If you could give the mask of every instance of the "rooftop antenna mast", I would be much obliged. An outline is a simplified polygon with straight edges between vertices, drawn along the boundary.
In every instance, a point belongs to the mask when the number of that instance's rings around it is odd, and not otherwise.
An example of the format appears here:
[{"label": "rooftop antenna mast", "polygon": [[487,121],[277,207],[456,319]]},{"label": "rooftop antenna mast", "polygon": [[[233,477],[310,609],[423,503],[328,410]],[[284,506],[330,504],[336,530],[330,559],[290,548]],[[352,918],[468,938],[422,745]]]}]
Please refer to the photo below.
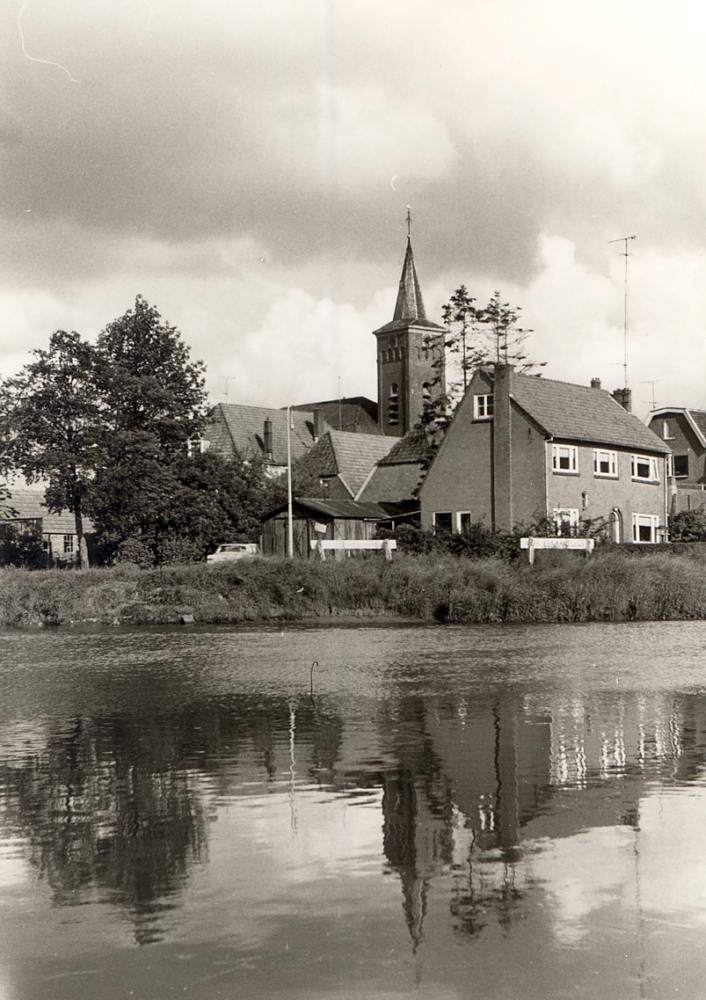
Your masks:
[{"label": "rooftop antenna mast", "polygon": [[647,384],[651,386],[652,404],[652,410],[656,409],[656,403],[657,401],[655,397],[655,385],[662,380],[656,379],[654,380],[645,380],[642,384]]},{"label": "rooftop antenna mast", "polygon": [[625,249],[622,253],[625,259],[624,298],[624,360],[623,364],[624,370],[624,388],[628,388],[628,341],[627,337],[628,321],[628,259],[630,255],[628,251],[628,241],[636,239],[636,236],[629,236],[610,241],[608,243],[625,243]]},{"label": "rooftop antenna mast", "polygon": [[224,379],[225,383],[225,395],[226,403],[228,403],[228,382],[236,378],[235,376],[217,376],[220,378]]}]

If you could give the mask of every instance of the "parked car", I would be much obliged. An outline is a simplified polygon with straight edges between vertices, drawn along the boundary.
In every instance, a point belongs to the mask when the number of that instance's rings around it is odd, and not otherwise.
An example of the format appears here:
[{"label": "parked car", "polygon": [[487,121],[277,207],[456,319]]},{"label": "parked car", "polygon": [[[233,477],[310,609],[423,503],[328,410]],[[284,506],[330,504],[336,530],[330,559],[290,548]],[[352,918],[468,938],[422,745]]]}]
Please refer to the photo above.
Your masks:
[{"label": "parked car", "polygon": [[258,544],[252,543],[226,543],[219,546],[215,552],[207,556],[207,562],[211,564],[221,562],[237,560],[256,557],[260,555],[260,548]]}]

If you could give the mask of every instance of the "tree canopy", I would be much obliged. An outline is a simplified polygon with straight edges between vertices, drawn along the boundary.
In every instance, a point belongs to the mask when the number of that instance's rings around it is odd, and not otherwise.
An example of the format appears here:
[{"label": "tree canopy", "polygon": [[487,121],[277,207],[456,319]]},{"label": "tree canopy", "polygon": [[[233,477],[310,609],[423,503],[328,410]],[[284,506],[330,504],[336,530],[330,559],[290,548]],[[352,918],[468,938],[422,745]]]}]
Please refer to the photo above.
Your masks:
[{"label": "tree canopy", "polygon": [[[133,308],[106,326],[93,346],[77,334],[58,331],[51,335],[48,349],[33,351],[33,359],[18,375],[0,384],[0,462],[5,471],[19,470],[29,482],[47,482],[45,501],[51,511],[70,510],[75,516],[80,541],[87,515],[92,519],[98,556],[105,561],[130,558],[145,564],[203,557],[220,542],[237,537],[249,540],[259,535],[259,515],[273,490],[258,464],[228,463],[209,455],[188,458],[188,442],[200,431],[207,413],[203,363],[190,360],[190,351],[176,328],[163,321],[157,310],[138,295]],[[80,544],[81,564],[86,562],[86,546]]]},{"label": "tree canopy", "polygon": [[499,291],[495,292],[486,305],[481,307],[462,284],[453,293],[442,309],[443,322],[446,329],[444,340],[444,365],[448,359],[457,360],[460,378],[448,380],[446,393],[434,398],[427,408],[423,418],[424,423],[443,427],[450,420],[453,410],[465,391],[475,370],[480,367],[493,368],[500,363],[511,364],[523,373],[543,366],[546,362],[534,362],[527,356],[525,342],[532,331],[519,326],[521,307],[513,307],[503,302]]}]

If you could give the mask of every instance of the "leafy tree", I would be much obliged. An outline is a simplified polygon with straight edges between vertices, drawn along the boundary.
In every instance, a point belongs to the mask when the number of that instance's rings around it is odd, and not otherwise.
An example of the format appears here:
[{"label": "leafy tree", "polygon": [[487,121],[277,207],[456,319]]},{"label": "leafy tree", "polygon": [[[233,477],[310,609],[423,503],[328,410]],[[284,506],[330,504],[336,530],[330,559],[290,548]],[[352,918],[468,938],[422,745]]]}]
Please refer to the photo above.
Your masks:
[{"label": "leafy tree", "polygon": [[157,310],[138,295],[133,308],[107,326],[99,336],[96,347],[97,359],[97,385],[102,400],[106,423],[118,451],[127,444],[148,445],[163,457],[183,453],[190,437],[197,433],[205,418],[207,397],[204,385],[204,364],[190,360],[190,351],[176,328],[164,322]]},{"label": "leafy tree", "polygon": [[164,322],[157,310],[138,295],[133,308],[104,328],[96,344],[96,390],[100,398],[103,423],[101,463],[92,486],[90,510],[96,526],[98,550],[104,558],[116,558],[128,540],[148,558],[158,560],[159,538],[167,531],[163,523],[177,496],[181,496],[180,469],[190,439],[197,433],[207,414],[203,363],[190,361],[190,353],[176,328]]},{"label": "leafy tree", "polygon": [[45,500],[49,509],[56,512],[69,509],[75,517],[79,546],[79,562],[82,567],[88,563],[82,523],[100,450],[101,410],[95,389],[95,350],[74,332],[57,331],[51,336],[48,350],[34,350],[34,358],[16,377],[5,380],[0,387],[0,433],[2,437],[2,463],[5,470],[19,469],[29,482],[48,480]]},{"label": "leafy tree", "polygon": [[443,321],[446,328],[444,346],[446,355],[457,355],[462,377],[448,385],[446,393],[434,399],[428,406],[423,417],[423,423],[444,427],[448,422],[461,394],[465,391],[475,370],[480,367],[493,368],[498,364],[511,364],[523,373],[545,365],[529,360],[524,343],[532,331],[519,327],[521,309],[502,302],[500,293],[496,291],[486,306],[480,308],[465,286],[461,285],[442,308]]}]

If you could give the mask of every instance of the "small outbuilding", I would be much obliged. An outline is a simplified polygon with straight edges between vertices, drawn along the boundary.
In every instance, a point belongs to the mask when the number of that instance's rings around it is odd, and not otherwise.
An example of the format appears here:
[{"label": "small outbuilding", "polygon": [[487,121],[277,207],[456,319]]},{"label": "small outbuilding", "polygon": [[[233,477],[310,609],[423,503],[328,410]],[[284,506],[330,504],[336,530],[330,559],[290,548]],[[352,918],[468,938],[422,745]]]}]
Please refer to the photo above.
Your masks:
[{"label": "small outbuilding", "polygon": [[[294,499],[292,506],[292,530],[294,554],[303,558],[309,558],[315,550],[317,542],[339,540],[375,540],[378,527],[393,527],[397,517],[409,516],[401,504],[364,502],[349,500],[306,499]],[[288,516],[288,505],[284,504],[262,516],[262,555],[287,555]]]}]

